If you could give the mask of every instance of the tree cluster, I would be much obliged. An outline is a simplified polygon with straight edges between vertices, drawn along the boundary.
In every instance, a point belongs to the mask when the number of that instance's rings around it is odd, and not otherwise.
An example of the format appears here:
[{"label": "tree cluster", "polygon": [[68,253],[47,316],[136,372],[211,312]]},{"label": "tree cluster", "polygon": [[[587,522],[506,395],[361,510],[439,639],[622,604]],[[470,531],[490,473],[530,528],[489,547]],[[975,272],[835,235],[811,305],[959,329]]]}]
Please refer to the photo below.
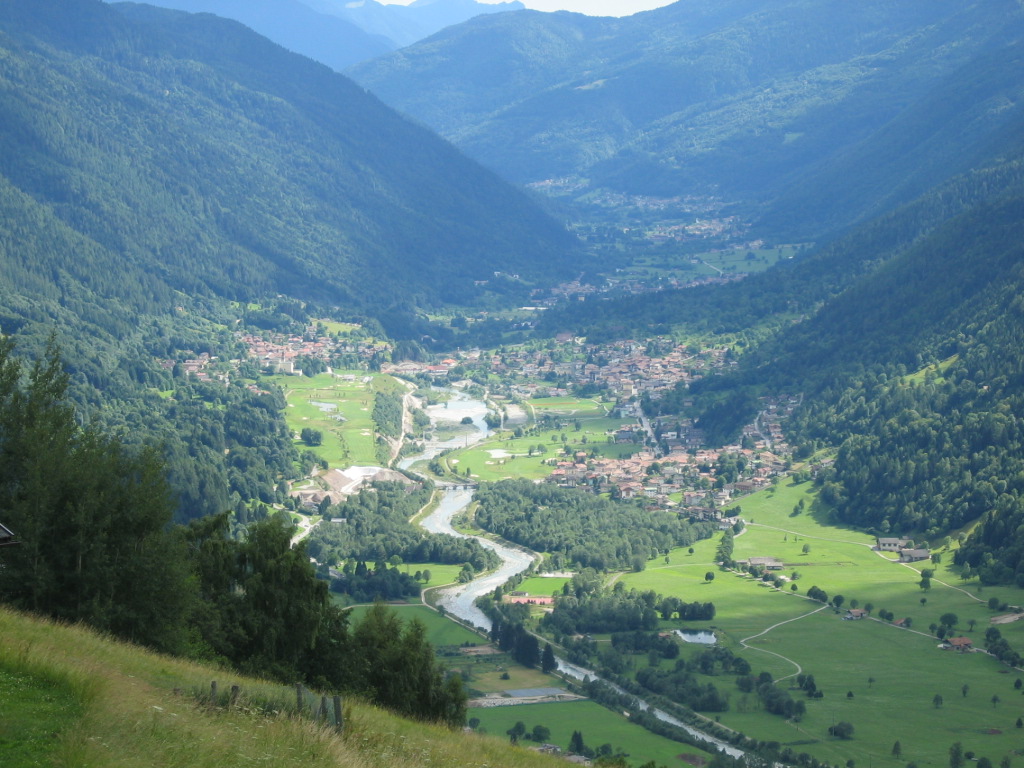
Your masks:
[{"label": "tree cluster", "polygon": [[475,572],[498,565],[498,556],[474,540],[441,534],[430,534],[409,523],[410,518],[430,500],[430,487],[417,488],[398,482],[377,482],[330,508],[331,516],[345,521],[318,526],[309,537],[309,552],[320,562],[334,564],[350,560],[369,562],[385,561],[396,555],[408,563],[468,564]]},{"label": "tree cluster", "polygon": [[675,547],[686,546],[710,535],[712,528],[709,524],[691,524],[666,511],[646,509],[639,501],[614,501],[581,491],[523,480],[506,480],[481,487],[477,494],[478,506],[476,521],[483,528],[529,548],[558,557],[561,562],[602,570],[642,568],[646,561]]},{"label": "tree cluster", "polygon": [[330,588],[332,592],[347,595],[353,603],[366,603],[380,600],[384,601],[395,600],[420,596],[421,587],[415,578],[396,567],[389,567],[379,560],[371,569],[363,561],[359,561],[353,568],[347,564],[341,575],[330,579]]}]

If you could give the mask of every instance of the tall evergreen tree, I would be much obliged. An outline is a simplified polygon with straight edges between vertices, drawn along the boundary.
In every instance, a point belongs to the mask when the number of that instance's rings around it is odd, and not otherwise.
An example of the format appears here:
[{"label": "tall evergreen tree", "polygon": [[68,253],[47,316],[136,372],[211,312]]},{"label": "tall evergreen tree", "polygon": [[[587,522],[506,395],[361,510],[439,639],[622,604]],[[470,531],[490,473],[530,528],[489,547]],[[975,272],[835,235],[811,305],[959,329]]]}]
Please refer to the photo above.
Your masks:
[{"label": "tall evergreen tree", "polygon": [[546,643],[541,658],[541,666],[542,672],[547,673],[554,672],[557,668],[557,662],[550,643]]},{"label": "tall evergreen tree", "polygon": [[132,454],[118,441],[93,427],[80,428],[66,399],[68,379],[53,339],[22,383],[22,369],[9,339],[0,339],[0,503],[7,525],[17,532],[22,545],[6,553],[0,573],[0,597],[14,606],[73,621],[83,621],[124,638],[166,651],[179,652],[186,648],[186,618],[194,597],[181,534],[169,527],[174,509],[162,464],[152,450],[142,450]]}]

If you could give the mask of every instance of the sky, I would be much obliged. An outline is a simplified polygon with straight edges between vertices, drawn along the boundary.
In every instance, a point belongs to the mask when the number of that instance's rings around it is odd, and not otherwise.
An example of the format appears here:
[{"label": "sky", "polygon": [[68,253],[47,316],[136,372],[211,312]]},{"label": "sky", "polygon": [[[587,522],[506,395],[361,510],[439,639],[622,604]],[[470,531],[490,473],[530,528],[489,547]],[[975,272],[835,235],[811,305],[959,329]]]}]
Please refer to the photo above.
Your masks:
[{"label": "sky", "polygon": [[[593,16],[628,16],[641,11],[649,10],[669,4],[675,0],[520,0],[528,8],[540,11],[549,11],[566,10]],[[413,0],[378,0],[383,3],[407,5]],[[481,2],[499,2],[502,0],[477,0]]]}]

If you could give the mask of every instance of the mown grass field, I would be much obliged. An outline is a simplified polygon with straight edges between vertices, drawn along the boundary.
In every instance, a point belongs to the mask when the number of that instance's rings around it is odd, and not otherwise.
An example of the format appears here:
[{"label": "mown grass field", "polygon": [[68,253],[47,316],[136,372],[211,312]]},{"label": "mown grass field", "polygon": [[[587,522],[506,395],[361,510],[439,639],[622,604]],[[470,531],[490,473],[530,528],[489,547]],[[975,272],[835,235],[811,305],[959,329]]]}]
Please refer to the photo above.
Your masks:
[{"label": "mown grass field", "polygon": [[560,420],[561,426],[516,438],[511,431],[502,432],[495,437],[471,447],[448,454],[446,460],[460,475],[465,473],[467,466],[473,479],[489,482],[512,478],[540,479],[549,475],[555,468],[547,463],[550,459],[564,459],[566,447],[573,453],[580,451],[588,453],[595,452],[598,456],[621,458],[638,451],[638,446],[608,443],[608,433],[625,425],[636,423],[631,419],[615,419],[607,416],[607,405],[592,399],[564,397],[560,398],[539,398],[528,401],[527,408],[537,422],[546,414]]},{"label": "mown grass field", "polygon": [[442,661],[450,668],[463,670],[468,676],[468,686],[471,697],[487,694],[499,693],[509,690],[543,688],[551,688],[566,689],[562,679],[541,672],[537,669],[526,668],[513,661],[506,653],[456,659],[447,658]]},{"label": "mown grass field", "polygon": [[60,743],[53,738],[81,717],[83,708],[72,687],[60,680],[44,675],[34,675],[0,662],[0,762],[6,768],[27,768],[46,764],[44,760],[57,751]]},{"label": "mown grass field", "polygon": [[[759,710],[755,696],[745,696],[726,678],[714,678],[713,684],[731,692],[731,710],[721,716],[722,723],[757,738],[778,741],[831,762],[882,765],[946,766],[953,741],[995,763],[1024,747],[1024,734],[1015,724],[1024,713],[1024,696],[1013,684],[1024,672],[1009,669],[984,653],[962,654],[941,650],[929,627],[947,612],[957,615],[956,633],[970,637],[978,647],[984,647],[984,633],[996,613],[987,607],[989,596],[1013,604],[1022,602],[1020,589],[981,587],[976,581],[962,582],[952,564],[953,552],[940,550],[942,561],[903,565],[871,549],[875,538],[831,523],[808,482],[797,486],[788,481],[739,501],[747,527],[735,540],[734,559],[768,555],[784,561],[784,576],[797,575],[797,592],[773,589],[748,576],[718,570],[712,562],[719,537],[696,544],[692,556],[682,549],[671,552],[669,565],[654,559],[644,572],[621,577],[628,586],[715,603],[717,614],[713,624],[723,644],[745,655],[755,672],[768,671],[777,679],[801,672],[813,674],[824,699],[806,699],[807,716],[797,724]],[[813,585],[846,599],[842,611],[826,608],[801,596]],[[873,618],[859,621],[842,620],[851,600],[873,605]],[[1024,647],[1024,628],[1017,622],[999,627],[1014,648]],[[854,724],[854,738],[844,741],[828,736],[828,727],[840,720]],[[912,620],[910,631],[876,619],[881,608]],[[928,591],[919,586],[922,568],[936,569]],[[891,752],[896,739],[901,743],[902,755],[898,760]],[[714,570],[715,580],[705,583],[704,573]],[[805,511],[793,514],[801,498]]]},{"label": "mown grass field", "polygon": [[[688,765],[679,756],[686,755],[710,760],[710,756],[697,748],[656,735],[591,701],[573,701],[470,709],[470,717],[479,718],[481,727],[491,734],[508,738],[505,733],[521,720],[529,733],[536,724],[548,727],[552,733],[549,742],[566,749],[573,732],[580,731],[587,746],[595,749],[604,744],[610,744],[614,750],[626,753],[630,764],[636,766],[651,760],[668,767]],[[516,754],[526,751],[531,742],[522,740]]]},{"label": "mown grass field", "polygon": [[680,272],[690,274],[694,277],[715,276],[725,273],[755,273],[764,271],[778,262],[792,257],[800,251],[799,246],[789,245],[783,245],[776,247],[759,249],[752,251],[746,248],[725,249],[697,254],[683,254],[677,255],[661,253],[655,256],[643,256],[634,260],[630,267],[623,271],[629,277],[648,279],[678,276]]},{"label": "mown grass field", "polygon": [[543,596],[550,596],[556,592],[560,592],[565,583],[570,580],[565,577],[551,577],[535,576],[524,580],[517,588],[517,590],[526,592],[530,595]]},{"label": "mown grass field", "polygon": [[[322,432],[322,445],[311,449],[331,466],[343,469],[350,466],[373,465],[377,463],[374,438],[375,426],[372,419],[374,400],[372,384],[363,379],[380,375],[357,371],[338,371],[335,375],[323,373],[314,377],[294,376],[276,376],[271,379],[286,393],[287,405],[285,416],[289,427],[297,436],[304,427]],[[308,447],[296,439],[296,445],[303,449]]]}]

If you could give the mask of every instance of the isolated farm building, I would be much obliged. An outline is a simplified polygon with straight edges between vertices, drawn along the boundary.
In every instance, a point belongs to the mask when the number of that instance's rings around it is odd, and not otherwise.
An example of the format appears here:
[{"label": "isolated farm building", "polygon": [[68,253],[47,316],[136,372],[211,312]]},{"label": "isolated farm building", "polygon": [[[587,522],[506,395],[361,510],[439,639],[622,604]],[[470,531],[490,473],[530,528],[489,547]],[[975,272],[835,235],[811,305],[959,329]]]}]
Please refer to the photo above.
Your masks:
[{"label": "isolated farm building", "polygon": [[909,544],[913,543],[912,540],[905,538],[886,538],[878,537],[876,548],[880,551],[885,551],[898,552],[906,548]]},{"label": "isolated farm building", "polygon": [[14,534],[12,531],[2,524],[0,524],[0,546],[7,546],[17,544]]},{"label": "isolated farm building", "polygon": [[930,550],[925,548],[908,548],[900,550],[899,561],[906,563],[927,560],[930,558]]},{"label": "isolated farm building", "polygon": [[962,636],[947,638],[945,644],[948,648],[959,651],[961,653],[973,650],[973,642],[970,638]]},{"label": "isolated farm building", "polygon": [[767,570],[782,570],[784,566],[783,562],[773,557],[751,557],[749,560],[739,562],[744,563],[749,567],[761,567]]},{"label": "isolated farm building", "polygon": [[845,618],[852,620],[859,620],[865,618],[868,614],[867,610],[858,608],[852,608],[847,611]]}]

